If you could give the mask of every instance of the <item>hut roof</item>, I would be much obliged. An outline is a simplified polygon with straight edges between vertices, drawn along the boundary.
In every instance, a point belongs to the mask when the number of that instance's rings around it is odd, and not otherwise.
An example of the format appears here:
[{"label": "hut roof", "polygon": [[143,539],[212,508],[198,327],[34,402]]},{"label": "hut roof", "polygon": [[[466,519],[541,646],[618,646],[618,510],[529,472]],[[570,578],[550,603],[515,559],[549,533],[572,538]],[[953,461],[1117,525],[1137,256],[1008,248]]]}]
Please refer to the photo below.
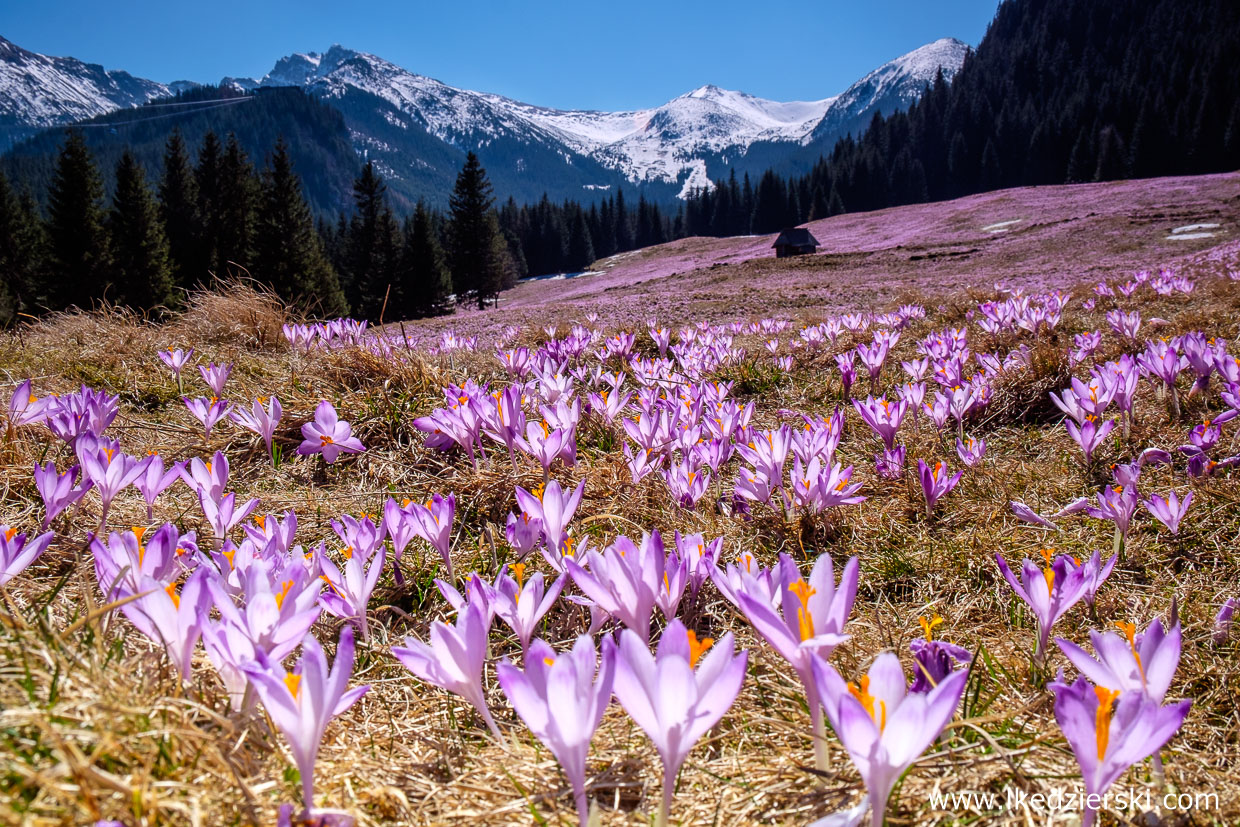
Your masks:
[{"label": "hut roof", "polygon": [[820,246],[818,241],[807,228],[801,227],[784,229],[775,240],[771,247],[784,245],[797,246]]}]

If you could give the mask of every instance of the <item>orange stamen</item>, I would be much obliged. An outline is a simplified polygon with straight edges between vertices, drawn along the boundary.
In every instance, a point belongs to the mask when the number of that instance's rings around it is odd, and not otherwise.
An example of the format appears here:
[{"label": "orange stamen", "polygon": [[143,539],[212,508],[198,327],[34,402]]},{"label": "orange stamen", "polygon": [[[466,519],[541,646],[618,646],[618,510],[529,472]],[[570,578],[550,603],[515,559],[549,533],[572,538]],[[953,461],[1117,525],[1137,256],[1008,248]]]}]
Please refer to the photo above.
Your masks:
[{"label": "orange stamen", "polygon": [[817,592],[809,586],[802,577],[788,587],[801,603],[797,610],[798,626],[802,642],[808,640],[814,636],[814,629],[812,617],[808,605],[809,597]]},{"label": "orange stamen", "polygon": [[1098,703],[1096,714],[1096,735],[1098,759],[1103,760],[1105,756],[1109,741],[1109,729],[1115,700],[1119,697],[1120,692],[1107,689],[1103,687],[1095,687]]},{"label": "orange stamen", "polygon": [[920,616],[918,620],[927,641],[931,641],[933,629],[944,622],[943,618],[936,613],[931,620],[924,616]]},{"label": "orange stamen", "polygon": [[695,668],[702,655],[713,645],[715,639],[707,637],[699,641],[694,630],[687,630],[687,636],[690,652],[690,662],[691,668]]}]

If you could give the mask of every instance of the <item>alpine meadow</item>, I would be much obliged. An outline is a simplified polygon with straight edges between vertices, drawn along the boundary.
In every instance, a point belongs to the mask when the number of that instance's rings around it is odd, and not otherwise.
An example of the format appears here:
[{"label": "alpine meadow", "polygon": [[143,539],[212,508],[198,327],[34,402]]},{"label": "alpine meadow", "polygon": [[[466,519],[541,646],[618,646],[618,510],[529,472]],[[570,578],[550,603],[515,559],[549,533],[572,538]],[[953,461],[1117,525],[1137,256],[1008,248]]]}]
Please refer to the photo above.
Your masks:
[{"label": "alpine meadow", "polygon": [[111,10],[62,0],[1,14],[0,140],[0,824],[356,827],[461,824],[1177,827],[1240,824],[1240,111],[1240,6],[1227,0],[1004,0],[936,8],[901,0],[871,4],[655,4],[437,7],[374,0],[343,16],[266,5]]}]

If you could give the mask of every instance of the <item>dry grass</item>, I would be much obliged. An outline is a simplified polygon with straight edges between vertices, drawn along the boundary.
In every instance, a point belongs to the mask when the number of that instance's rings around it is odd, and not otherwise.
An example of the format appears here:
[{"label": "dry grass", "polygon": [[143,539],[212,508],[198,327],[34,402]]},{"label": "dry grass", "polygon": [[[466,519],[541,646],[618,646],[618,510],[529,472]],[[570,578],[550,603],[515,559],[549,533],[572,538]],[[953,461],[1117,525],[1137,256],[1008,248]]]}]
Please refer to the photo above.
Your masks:
[{"label": "dry grass", "polygon": [[[1111,542],[1106,526],[1091,520],[1070,521],[1054,539],[1016,523],[1006,508],[1012,498],[1048,511],[1097,488],[1063,429],[1044,410],[1045,394],[1068,375],[1058,358],[1074,332],[1104,327],[1100,312],[1083,313],[1078,296],[1054,340],[1035,347],[1035,371],[999,389],[987,420],[976,429],[990,444],[986,461],[946,498],[934,519],[923,517],[914,481],[877,481],[870,470],[877,444],[851,409],[840,458],[856,465],[870,499],[833,517],[790,525],[768,514],[743,523],[703,506],[693,513],[677,509],[660,482],[632,486],[613,437],[595,423],[582,425],[578,466],[556,476],[587,482],[576,531],[604,538],[642,526],[725,537],[725,560],[748,548],[768,562],[777,554],[860,556],[863,585],[849,628],[854,637],[832,657],[843,674],[855,675],[884,647],[906,655],[920,615],[936,610],[948,620],[943,636],[979,653],[960,720],[903,781],[890,824],[1060,823],[1020,811],[946,812],[930,808],[929,792],[1000,791],[1006,784],[1041,793],[1076,782],[1075,764],[1052,718],[1049,694],[1028,679],[1032,621],[996,574],[994,552],[1016,559],[1049,544],[1082,557]],[[297,510],[302,544],[330,535],[328,520],[341,513],[378,513],[384,497],[457,491],[456,568],[492,571],[507,558],[501,527],[516,485],[533,486],[542,473],[527,461],[517,474],[499,451],[474,471],[463,458],[428,452],[410,422],[440,404],[445,381],[497,379],[496,363],[488,355],[380,359],[359,350],[299,354],[282,346],[283,308],[259,290],[239,288],[192,295],[187,312],[159,326],[115,309],[55,316],[0,339],[0,366],[13,382],[32,375],[40,392],[67,391],[84,382],[122,396],[122,412],[114,428],[127,451],[181,458],[226,450],[239,497],[261,496],[266,511]],[[4,591],[0,630],[0,822],[75,825],[106,816],[132,824],[271,824],[278,804],[298,799],[298,784],[284,746],[260,712],[234,717],[208,659],[199,651],[191,687],[182,690],[165,657],[120,617],[100,610],[83,534],[93,503],[76,525],[64,524],[50,551]],[[373,685],[367,697],[328,728],[316,778],[319,804],[349,811],[363,824],[573,823],[572,801],[555,761],[514,717],[488,671],[493,709],[510,741],[496,745],[465,703],[415,679],[389,655],[390,646],[446,614],[427,556],[399,589],[386,573],[372,603],[372,640],[359,651],[354,681]],[[1178,601],[1185,631],[1185,656],[1171,694],[1196,701],[1184,728],[1165,752],[1168,781],[1182,792],[1217,792],[1221,808],[1192,815],[1195,823],[1240,823],[1240,783],[1236,782],[1240,661],[1236,644],[1209,645],[1212,615],[1225,597],[1240,594],[1240,485],[1227,476],[1198,486],[1187,528],[1174,543],[1147,518],[1137,518],[1124,562],[1101,592],[1096,622],[1078,608],[1057,631],[1076,640],[1115,620],[1146,622]],[[832,773],[814,774],[803,697],[788,668],[708,586],[686,617],[703,634],[731,629],[751,652],[750,672],[737,705],[691,755],[681,777],[672,815],[686,824],[802,824],[860,800],[860,780],[835,743]],[[202,360],[233,361],[232,399],[278,394],[287,412],[277,440],[289,455],[319,398],[331,399],[371,450],[318,478],[306,460],[273,469],[250,434],[223,424],[207,446],[154,353],[165,346],[196,347]],[[614,704],[593,744],[589,783],[605,824],[643,824],[659,796],[658,759],[645,737]],[[1240,334],[1240,285],[1215,277],[1229,265],[1200,259],[1185,268],[1201,280],[1196,294],[1143,304],[1142,313],[1169,319],[1168,334],[1197,327],[1234,341]],[[774,425],[779,409],[827,412],[839,393],[830,353],[804,360],[790,379],[753,369],[737,374],[739,395],[759,400],[757,422]],[[69,464],[67,448],[32,431],[6,446],[2,462],[3,521],[32,530],[43,513],[29,471],[36,460]],[[1129,444],[1101,458],[1115,462],[1147,446],[1180,445],[1187,424],[1171,421],[1145,394]],[[162,497],[155,516],[193,529],[199,520],[189,491],[179,484]],[[957,319],[971,303],[962,299],[907,331],[894,358],[908,358],[920,336]],[[583,611],[561,601],[544,632],[554,642],[569,642],[586,622]],[[924,423],[907,437],[910,458],[956,458]],[[113,506],[113,527],[146,520],[141,500],[132,491]],[[1184,486],[1182,474],[1157,469],[1149,478],[1153,490]],[[492,657],[517,656],[517,644],[494,632]],[[978,353],[1012,345],[978,335],[972,344]],[[1148,785],[1147,770],[1138,766],[1122,783]],[[338,627],[324,620],[316,635],[333,642]]]}]

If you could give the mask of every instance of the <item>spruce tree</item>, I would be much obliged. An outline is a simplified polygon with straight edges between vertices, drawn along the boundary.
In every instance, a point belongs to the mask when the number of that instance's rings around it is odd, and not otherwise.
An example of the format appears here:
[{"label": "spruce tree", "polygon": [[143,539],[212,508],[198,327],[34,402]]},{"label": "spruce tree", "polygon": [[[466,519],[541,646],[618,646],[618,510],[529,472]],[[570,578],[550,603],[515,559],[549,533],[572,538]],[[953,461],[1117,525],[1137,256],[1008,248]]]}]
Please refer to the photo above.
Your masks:
[{"label": "spruce tree", "polygon": [[4,173],[0,170],[0,325],[12,324],[18,312],[29,313],[43,300],[43,291],[47,290],[42,224],[33,200],[28,193],[19,197],[13,189]]},{"label": "spruce tree", "polygon": [[213,131],[208,131],[203,137],[194,174],[197,197],[197,211],[200,223],[198,251],[199,261],[197,265],[204,276],[210,271],[217,272],[217,262],[220,258],[222,229],[222,204],[223,198],[221,180],[223,147]]},{"label": "spruce tree", "polygon": [[87,308],[93,300],[104,296],[109,283],[110,271],[102,188],[99,172],[80,132],[71,130],[61,148],[48,195],[48,229],[51,271],[48,299],[54,310],[76,305]]},{"label": "spruce tree", "polygon": [[116,188],[107,222],[108,226],[114,275],[119,289],[117,299],[137,309],[147,310],[170,305],[174,302],[173,286],[168,259],[168,249],[155,200],[147,184],[144,171],[127,149],[116,167]]},{"label": "spruce tree", "polygon": [[337,275],[327,258],[320,235],[315,228],[312,214],[303,196],[300,180],[294,170],[286,143],[281,137],[275,145],[263,174],[254,235],[254,276],[269,284],[287,302],[323,315],[341,315],[347,310]]},{"label": "spruce tree", "polygon": [[452,278],[459,299],[476,298],[479,309],[484,308],[488,298],[498,295],[505,279],[506,247],[499,230],[498,220],[492,208],[494,202],[491,185],[476,155],[470,152],[456,182],[450,199],[451,221],[449,225],[449,244],[448,255]]},{"label": "spruce tree", "polygon": [[569,258],[569,269],[576,271],[582,270],[595,260],[595,254],[592,240],[583,211],[578,207],[574,213],[570,230],[568,254]]},{"label": "spruce tree", "polygon": [[248,268],[252,258],[255,212],[258,188],[254,169],[234,134],[230,134],[220,165],[218,196],[215,207],[218,214],[218,233],[216,255],[213,265],[215,274],[219,277]]},{"label": "spruce tree", "polygon": [[347,263],[346,295],[354,313],[368,319],[377,319],[388,286],[391,282],[390,259],[387,252],[392,243],[383,236],[396,232],[386,200],[386,184],[369,161],[354,183],[354,211],[348,226],[345,256]]},{"label": "spruce tree", "polygon": [[158,190],[160,214],[169,250],[169,260],[174,283],[183,288],[191,288],[205,275],[206,267],[201,246],[201,220],[198,207],[198,190],[186,146],[179,129],[174,128],[165,145],[162,174]]},{"label": "spruce tree", "polygon": [[397,274],[402,300],[402,316],[415,317],[440,314],[448,309],[448,299],[452,291],[451,279],[429,209],[423,201],[419,201],[412,217],[406,224],[401,260]]}]

